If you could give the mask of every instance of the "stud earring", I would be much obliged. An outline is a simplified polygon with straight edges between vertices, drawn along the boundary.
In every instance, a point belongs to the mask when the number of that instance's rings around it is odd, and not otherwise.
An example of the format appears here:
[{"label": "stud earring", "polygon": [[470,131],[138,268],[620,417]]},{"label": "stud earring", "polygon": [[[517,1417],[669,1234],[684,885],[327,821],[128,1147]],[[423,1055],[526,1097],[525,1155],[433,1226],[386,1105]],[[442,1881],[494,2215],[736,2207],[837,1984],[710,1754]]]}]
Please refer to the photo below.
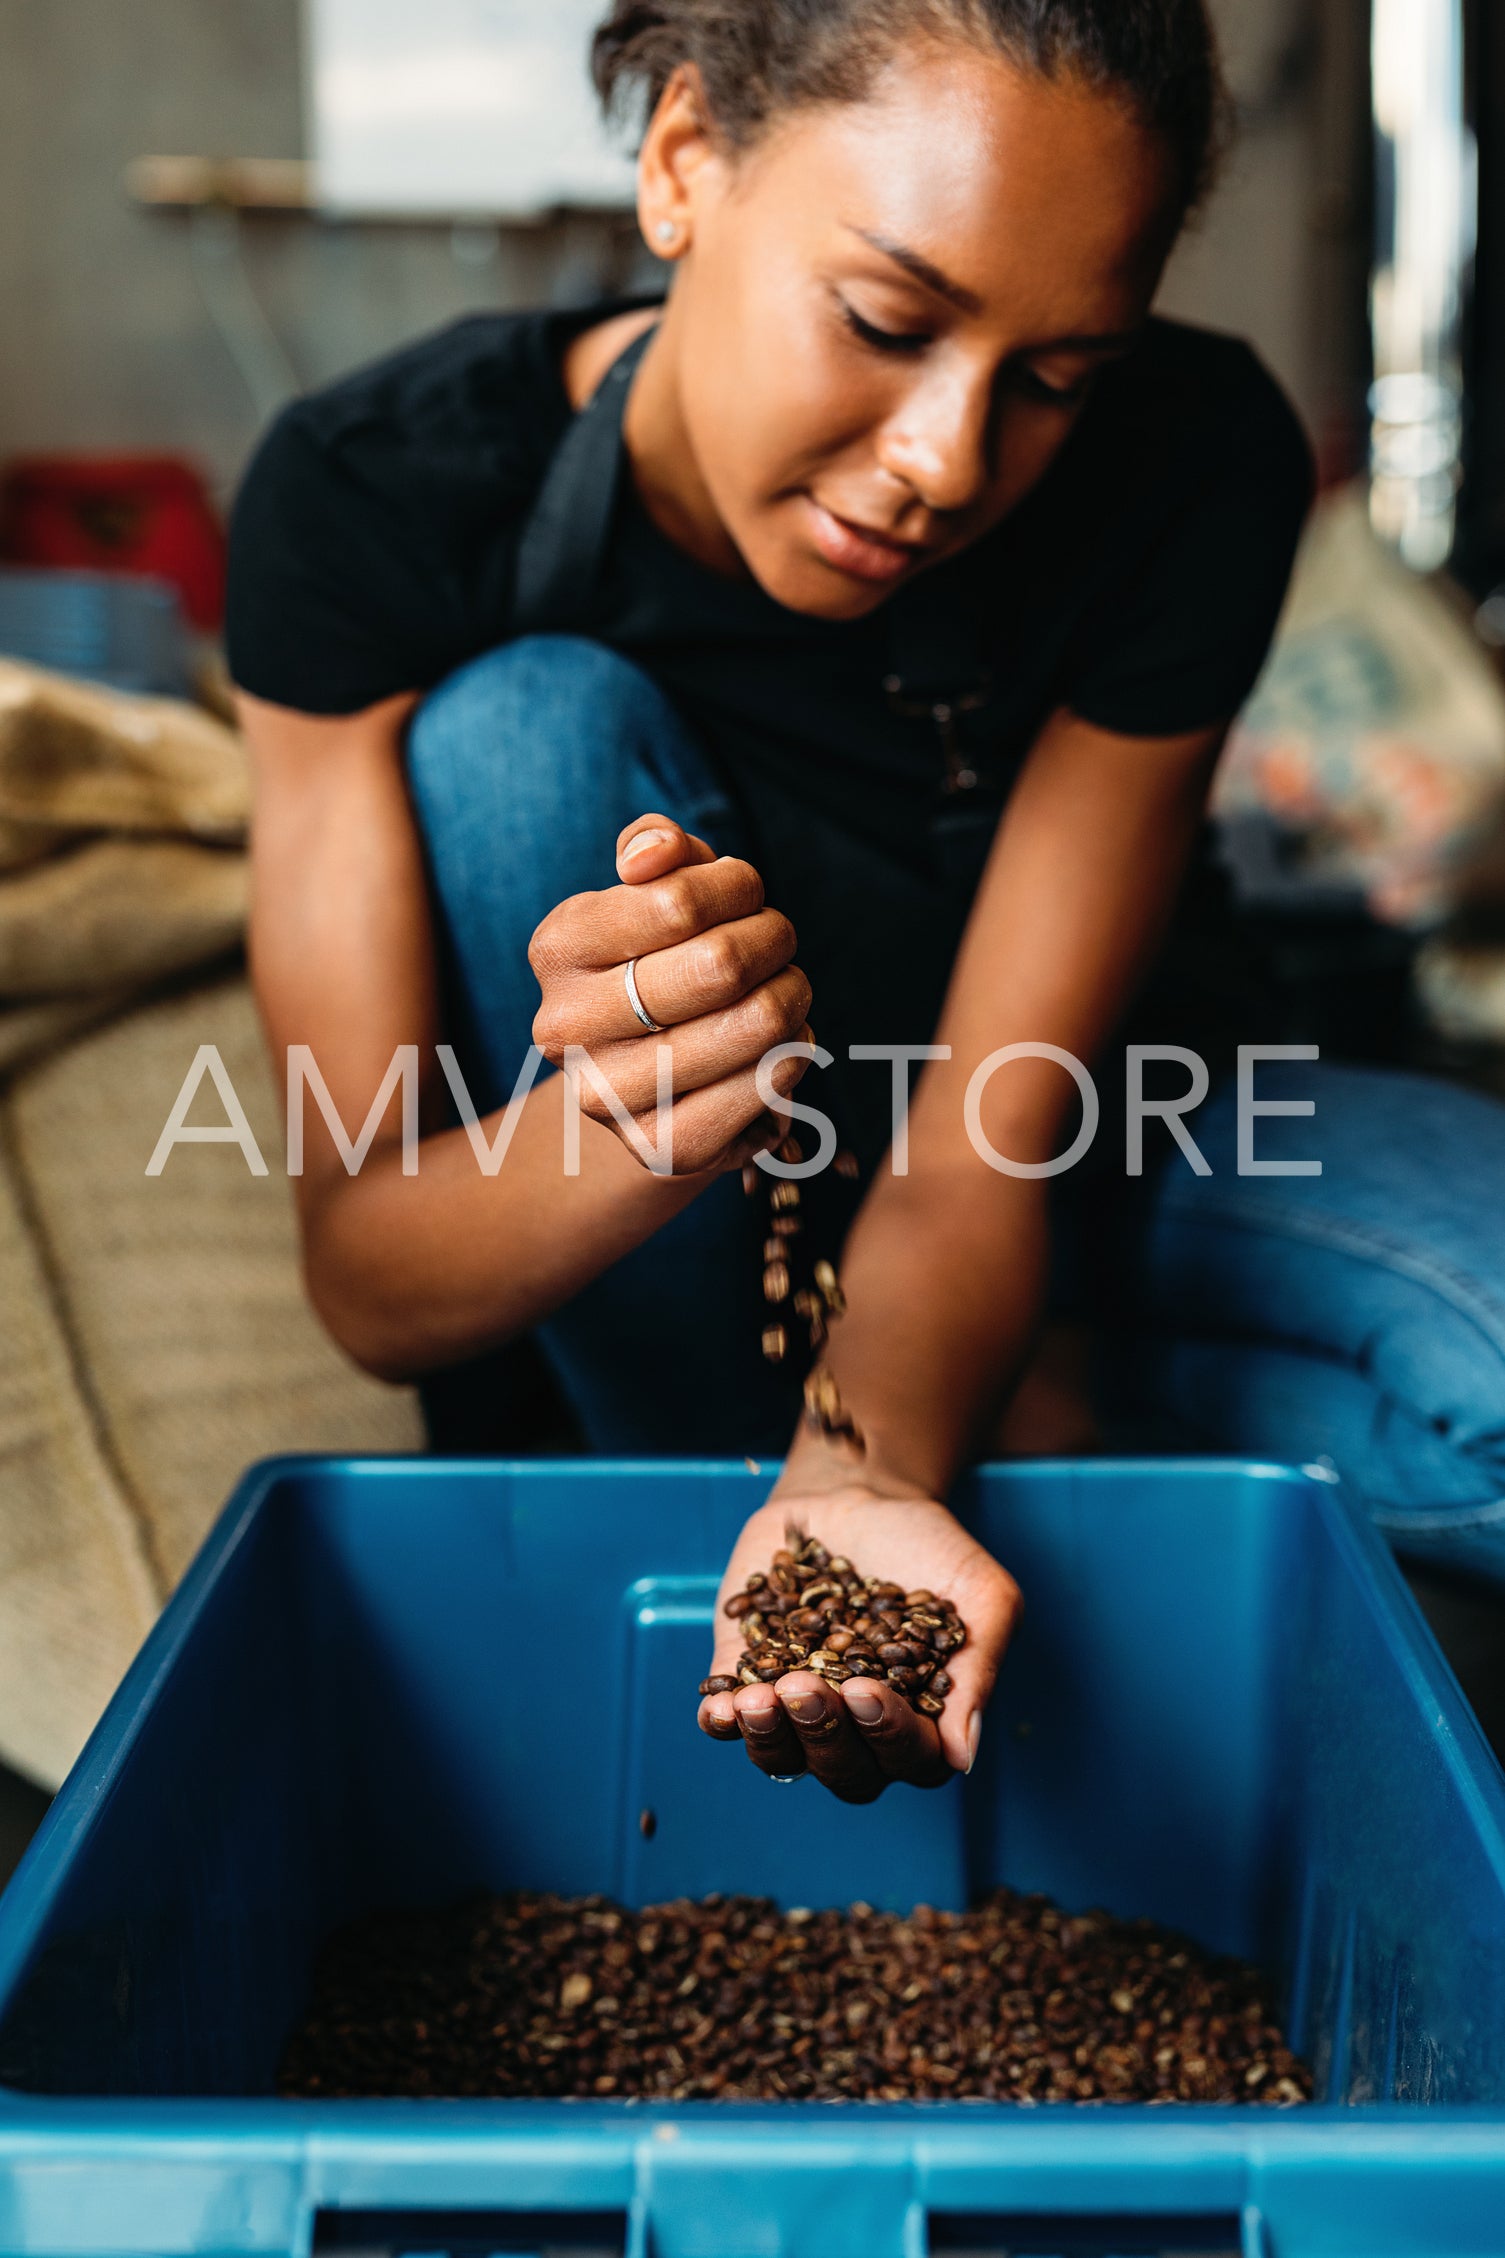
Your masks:
[{"label": "stud earring", "polygon": [[678,229],[675,223],[666,219],[657,223],[655,233],[658,243],[666,248],[674,246],[678,240]]}]

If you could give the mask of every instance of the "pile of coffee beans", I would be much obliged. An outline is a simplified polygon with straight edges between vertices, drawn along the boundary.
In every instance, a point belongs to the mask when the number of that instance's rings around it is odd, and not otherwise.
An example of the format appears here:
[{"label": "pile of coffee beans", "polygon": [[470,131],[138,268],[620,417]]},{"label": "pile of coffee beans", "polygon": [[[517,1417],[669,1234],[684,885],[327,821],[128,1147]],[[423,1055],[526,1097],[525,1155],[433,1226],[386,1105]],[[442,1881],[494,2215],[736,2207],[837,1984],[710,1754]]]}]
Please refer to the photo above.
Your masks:
[{"label": "pile of coffee beans", "polygon": [[628,1911],[605,1900],[519,1893],[476,1900],[444,1913],[373,1915],[332,1939],[317,1967],[312,2008],[286,2050],[279,2087],[288,2097],[601,2097],[649,2100],[935,2100],[1296,2103],[1311,2099],[1311,2076],[1285,2047],[1257,1972],[1235,1961],[1213,1959],[1154,1923],[1062,1913],[1043,1897],[997,1892],[966,1915],[920,1908],[904,1918],[859,1903],[842,1912],[781,1911],[769,1900],[715,1897]]},{"label": "pile of coffee beans", "polygon": [[811,1670],[835,1687],[857,1677],[888,1681],[922,1716],[939,1717],[952,1684],[945,1662],[965,1644],[967,1634],[953,1602],[922,1588],[909,1591],[886,1579],[862,1576],[845,1556],[834,1556],[818,1542],[791,1529],[787,1548],[775,1553],[770,1570],[753,1572],[745,1589],[725,1602],[724,1614],[739,1622],[746,1645],[733,1676],[713,1676],[700,1683],[701,1696],[734,1691],[741,1685],[772,1682],[793,1669]]}]

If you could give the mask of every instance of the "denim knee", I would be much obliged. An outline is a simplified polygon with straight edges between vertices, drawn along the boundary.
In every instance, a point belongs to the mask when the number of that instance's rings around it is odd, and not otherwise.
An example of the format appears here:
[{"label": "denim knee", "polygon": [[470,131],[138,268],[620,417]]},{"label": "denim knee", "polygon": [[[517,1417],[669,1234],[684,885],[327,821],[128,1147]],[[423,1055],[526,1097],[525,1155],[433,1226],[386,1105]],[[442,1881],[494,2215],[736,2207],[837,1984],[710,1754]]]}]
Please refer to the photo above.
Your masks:
[{"label": "denim knee", "polygon": [[[459,668],[424,699],[409,728],[407,754],[410,790],[431,851],[489,834],[493,853],[509,831],[588,837],[594,847],[632,820],[644,791],[657,790],[676,819],[703,822],[725,803],[703,754],[672,703],[648,674],[618,652],[585,638],[537,635],[500,646]],[[609,884],[610,868],[580,883]]]},{"label": "denim knee", "polygon": [[527,953],[537,926],[562,900],[615,883],[615,842],[624,825],[649,810],[664,812],[726,850],[732,820],[710,766],[672,704],[647,674],[613,651],[585,639],[541,636],[504,645],[457,670],[422,702],[408,730],[406,771],[433,892],[450,1031],[478,1103],[504,1099],[527,1053],[539,994]]},{"label": "denim knee", "polygon": [[[1144,1309],[1161,1332],[1226,1350],[1230,1372],[1243,1370],[1250,1403],[1262,1399],[1248,1378],[1260,1356],[1312,1375],[1302,1400],[1327,1411],[1350,1443],[1362,1431],[1357,1484],[1376,1516],[1397,1533],[1415,1517],[1498,1516],[1505,1493],[1505,1225],[1482,1189],[1505,1174],[1505,1109],[1491,1098],[1423,1077],[1314,1062],[1295,1069],[1261,1069],[1260,1096],[1312,1098],[1316,1118],[1258,1122],[1260,1156],[1321,1156],[1321,1176],[1250,1180],[1234,1174],[1234,1108],[1228,1092],[1213,1102],[1194,1130],[1216,1173],[1202,1180],[1173,1163],[1158,1188],[1147,1252]],[[1338,1401],[1347,1391],[1369,1408],[1361,1416],[1338,1418]],[[1309,1432],[1294,1445],[1306,1454],[1328,1446]]]}]

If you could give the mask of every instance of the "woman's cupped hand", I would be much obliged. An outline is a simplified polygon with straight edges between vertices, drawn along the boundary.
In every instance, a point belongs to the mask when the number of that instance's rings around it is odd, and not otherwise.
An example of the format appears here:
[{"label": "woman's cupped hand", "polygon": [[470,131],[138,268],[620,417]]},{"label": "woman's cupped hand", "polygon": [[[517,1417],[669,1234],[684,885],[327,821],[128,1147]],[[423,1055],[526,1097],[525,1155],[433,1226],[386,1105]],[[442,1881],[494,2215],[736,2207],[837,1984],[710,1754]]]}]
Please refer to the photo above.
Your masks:
[{"label": "woman's cupped hand", "polygon": [[766,1571],[793,1528],[817,1539],[833,1555],[851,1559],[863,1574],[952,1599],[968,1634],[966,1642],[945,1664],[952,1686],[939,1719],[922,1716],[885,1680],[859,1677],[833,1687],[809,1670],[793,1670],[772,1684],[754,1684],[701,1699],[700,1727],[714,1739],[742,1740],[754,1765],[771,1778],[791,1781],[809,1774],[845,1802],[868,1803],[897,1781],[920,1787],[940,1787],[957,1772],[969,1772],[977,1754],[984,1712],[1023,1602],[1015,1581],[942,1504],[925,1498],[881,1496],[855,1484],[817,1497],[781,1491],[748,1520],[734,1549],[718,1596],[711,1675],[734,1675],[744,1641],[739,1623],[725,1616],[725,1602],[744,1587],[754,1570]]}]

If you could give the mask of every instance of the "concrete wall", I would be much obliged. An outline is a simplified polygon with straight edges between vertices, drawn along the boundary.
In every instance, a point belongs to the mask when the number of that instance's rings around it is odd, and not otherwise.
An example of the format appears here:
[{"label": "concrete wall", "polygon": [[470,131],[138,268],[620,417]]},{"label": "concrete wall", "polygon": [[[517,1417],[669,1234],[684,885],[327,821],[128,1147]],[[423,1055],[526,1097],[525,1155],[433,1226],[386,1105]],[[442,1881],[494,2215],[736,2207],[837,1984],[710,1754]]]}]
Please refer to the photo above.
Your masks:
[{"label": "concrete wall", "polygon": [[[0,454],[45,448],[175,447],[193,450],[227,489],[263,414],[204,307],[186,217],[135,208],[120,187],[124,165],[144,152],[290,156],[303,152],[297,0],[0,0]],[[1326,420],[1353,380],[1351,343],[1334,339],[1330,308],[1351,285],[1352,258],[1313,230],[1353,224],[1343,173],[1352,158],[1332,122],[1351,108],[1353,22],[1363,0],[1219,0],[1237,83],[1253,101],[1264,98],[1291,30],[1318,16],[1330,29],[1318,78],[1250,132],[1208,221],[1179,256],[1168,301],[1186,314],[1252,333],[1314,422]],[[302,218],[250,218],[241,229],[248,272],[300,383],[310,386],[470,307],[588,296],[597,278],[623,272],[629,254],[590,223],[454,241],[446,228],[336,226]],[[206,236],[197,245],[212,284],[234,296],[235,274]]]},{"label": "concrete wall", "polygon": [[[0,0],[0,454],[48,448],[171,447],[192,450],[224,485],[234,479],[262,415],[204,306],[186,215],[137,208],[121,188],[123,168],[141,153],[296,156],[303,152],[298,0]],[[447,228],[334,226],[310,218],[254,216],[240,229],[249,276],[301,384],[311,387],[400,341],[476,307],[537,302],[584,292],[613,263],[614,248],[591,223],[453,240]],[[211,280],[231,292],[235,277],[221,266]]]}]

